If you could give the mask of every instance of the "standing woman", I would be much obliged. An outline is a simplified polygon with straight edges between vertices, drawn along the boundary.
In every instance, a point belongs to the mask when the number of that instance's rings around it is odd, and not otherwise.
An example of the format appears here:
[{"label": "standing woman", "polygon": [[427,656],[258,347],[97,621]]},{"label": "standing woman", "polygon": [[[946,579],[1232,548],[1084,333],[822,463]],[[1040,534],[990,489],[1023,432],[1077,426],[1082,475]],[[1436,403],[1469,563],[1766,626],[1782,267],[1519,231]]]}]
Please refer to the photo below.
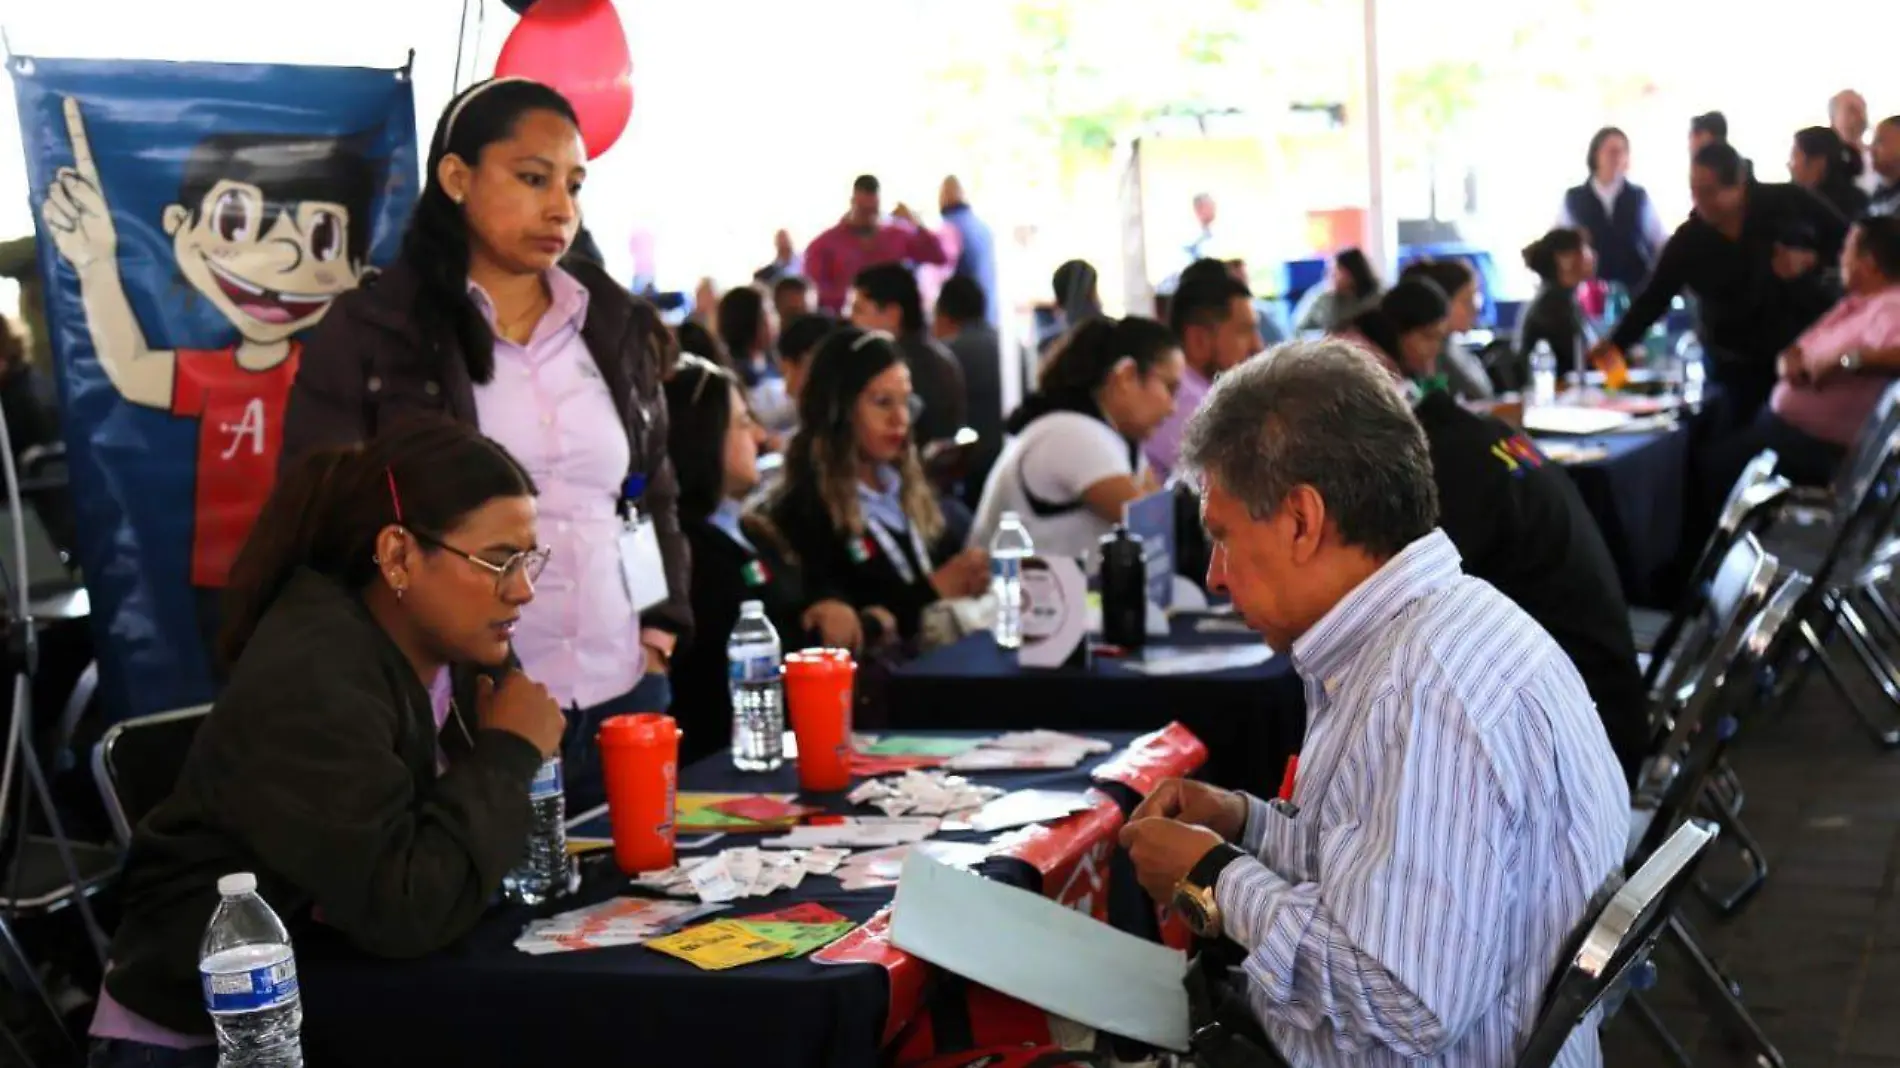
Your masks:
[{"label": "standing woman", "polygon": [[924,608],[942,599],[978,596],[989,587],[988,554],[976,548],[961,551],[945,537],[944,519],[933,490],[925,478],[911,431],[915,402],[905,358],[889,335],[847,327],[833,332],[819,348],[800,396],[799,428],[787,451],[783,479],[765,505],[766,514],[799,558],[812,597],[840,599],[866,614],[866,640],[874,642],[892,632],[907,641],[915,637]]},{"label": "standing woman", "polygon": [[1582,229],[1601,258],[1600,273],[1604,281],[1620,284],[1627,293],[1634,294],[1642,287],[1669,237],[1647,191],[1626,179],[1630,161],[1630,143],[1625,133],[1617,127],[1602,127],[1592,136],[1587,151],[1588,180],[1565,192],[1554,228]]},{"label": "standing woman", "polygon": [[765,432],[748,409],[745,396],[734,374],[700,357],[685,356],[666,385],[670,419],[670,449],[680,487],[679,507],[683,529],[693,553],[692,603],[697,629],[705,638],[684,645],[672,667],[676,715],[684,731],[680,758],[683,764],[721,750],[730,742],[731,711],[725,638],[731,633],[743,601],[760,600],[787,651],[817,644],[856,650],[862,637],[858,615],[852,607],[837,600],[815,600],[807,596],[801,571],[792,563],[769,524],[743,513],[744,501],[760,484],[758,454]]},{"label": "standing woman", "polygon": [[[548,687],[571,718],[564,746],[570,802],[583,808],[599,799],[598,759],[592,740],[598,719],[621,712],[663,710],[670,702],[664,673],[676,642],[689,628],[688,549],[679,529],[661,383],[662,328],[654,314],[598,268],[578,260],[561,263],[577,233],[586,156],[573,109],[556,91],[524,78],[481,82],[458,95],[438,122],[428,158],[426,184],[395,265],[337,301],[311,341],[289,402],[284,455],[289,459],[313,446],[361,442],[413,412],[441,412],[478,427],[517,457],[541,487],[541,531],[553,553],[533,607],[524,614],[513,647],[525,670]],[[636,591],[622,575],[622,511],[629,497],[657,541],[664,574],[635,565]],[[649,556],[628,546],[635,564]],[[636,595],[653,603],[639,612]]]}]

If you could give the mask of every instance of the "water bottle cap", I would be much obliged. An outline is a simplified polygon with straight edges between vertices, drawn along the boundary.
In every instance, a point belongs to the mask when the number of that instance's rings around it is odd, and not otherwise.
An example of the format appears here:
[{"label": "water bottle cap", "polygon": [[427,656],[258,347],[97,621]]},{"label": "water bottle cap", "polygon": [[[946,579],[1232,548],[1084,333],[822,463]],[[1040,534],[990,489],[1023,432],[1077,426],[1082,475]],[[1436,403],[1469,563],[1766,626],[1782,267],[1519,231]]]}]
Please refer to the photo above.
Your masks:
[{"label": "water bottle cap", "polygon": [[1001,513],[1000,522],[1005,524],[1010,523],[1020,523],[1020,516],[1016,511],[1010,510],[1006,510]]},{"label": "water bottle cap", "polygon": [[748,600],[742,602],[740,609],[741,617],[762,617],[766,614],[761,600]]},{"label": "water bottle cap", "polygon": [[255,893],[257,886],[256,876],[252,873],[240,872],[225,875],[219,878],[217,886],[221,897],[230,898]]}]

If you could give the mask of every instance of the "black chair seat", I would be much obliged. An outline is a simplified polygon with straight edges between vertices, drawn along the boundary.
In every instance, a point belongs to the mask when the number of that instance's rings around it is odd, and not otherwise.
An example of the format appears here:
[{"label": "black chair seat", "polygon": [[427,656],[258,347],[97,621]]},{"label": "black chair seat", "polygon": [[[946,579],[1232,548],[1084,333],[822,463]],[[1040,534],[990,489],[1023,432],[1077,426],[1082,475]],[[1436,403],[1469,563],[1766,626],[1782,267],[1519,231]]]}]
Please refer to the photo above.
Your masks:
[{"label": "black chair seat", "polygon": [[1670,613],[1655,609],[1641,608],[1631,608],[1629,612],[1631,629],[1638,655],[1646,656],[1653,651],[1656,642],[1671,619]]},{"label": "black chair seat", "polygon": [[[66,903],[73,895],[74,887],[54,839],[31,834],[20,845],[17,857],[9,857],[0,880],[0,905],[16,912],[28,914],[48,912]],[[70,846],[81,886],[88,892],[99,889],[119,871],[121,853],[117,846],[73,842]],[[17,879],[13,866],[17,863]]]}]

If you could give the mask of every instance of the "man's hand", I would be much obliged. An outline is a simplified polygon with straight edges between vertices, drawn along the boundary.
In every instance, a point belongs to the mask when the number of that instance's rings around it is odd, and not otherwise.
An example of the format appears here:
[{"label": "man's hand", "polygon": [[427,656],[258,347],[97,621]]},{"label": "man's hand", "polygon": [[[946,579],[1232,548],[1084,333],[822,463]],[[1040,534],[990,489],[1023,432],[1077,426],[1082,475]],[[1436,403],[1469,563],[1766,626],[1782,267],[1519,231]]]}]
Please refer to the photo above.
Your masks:
[{"label": "man's hand", "polygon": [[893,208],[891,213],[894,218],[913,226],[919,226],[917,218],[912,210],[907,204],[900,202]]},{"label": "man's hand", "polygon": [[1605,339],[1592,346],[1586,356],[1586,362],[1593,367],[1601,368],[1609,364],[1621,363],[1627,366],[1628,357],[1622,348],[1612,341]]},{"label": "man's hand", "polygon": [[1207,853],[1222,844],[1222,839],[1211,830],[1170,819],[1141,818],[1127,824],[1120,831],[1120,844],[1127,850],[1136,869],[1138,881],[1155,903],[1165,905],[1171,902],[1175,888]]},{"label": "man's hand", "polygon": [[801,625],[818,633],[820,641],[827,647],[843,648],[857,653],[862,643],[862,629],[857,612],[849,605],[834,599],[828,599],[812,604],[801,617]]},{"label": "man's hand", "polygon": [[1813,250],[1799,249],[1777,244],[1773,253],[1772,266],[1775,274],[1782,279],[1791,280],[1806,274],[1814,268],[1818,262],[1818,256]]},{"label": "man's hand", "polygon": [[1799,346],[1792,346],[1778,357],[1777,366],[1780,377],[1789,384],[1797,387],[1809,385],[1813,378],[1805,356]]},{"label": "man's hand", "polygon": [[1171,820],[1209,829],[1226,841],[1237,841],[1242,833],[1248,809],[1245,797],[1239,793],[1222,789],[1197,781],[1175,778],[1161,782],[1131,815],[1131,822],[1152,819]]}]

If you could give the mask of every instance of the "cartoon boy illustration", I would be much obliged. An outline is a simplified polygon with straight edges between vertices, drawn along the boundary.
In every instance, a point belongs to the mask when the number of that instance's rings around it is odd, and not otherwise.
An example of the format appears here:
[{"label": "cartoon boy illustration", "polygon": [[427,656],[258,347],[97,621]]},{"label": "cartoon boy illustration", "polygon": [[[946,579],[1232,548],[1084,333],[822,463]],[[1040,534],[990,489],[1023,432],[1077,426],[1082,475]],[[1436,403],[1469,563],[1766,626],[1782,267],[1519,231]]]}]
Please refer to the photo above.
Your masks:
[{"label": "cartoon boy illustration", "polygon": [[199,420],[191,583],[201,591],[201,625],[215,625],[215,597],[271,488],[282,445],[282,418],[301,355],[295,335],[315,325],[338,295],[356,286],[366,261],[376,174],[367,159],[338,137],[221,134],[201,140],[186,159],[178,202],[164,208],[161,219],[179,274],[231,324],[239,337],[233,346],[207,350],[152,348],[125,290],[117,255],[118,237],[78,104],[70,97],[63,102],[75,164],[58,170],[42,207],[42,217],[59,253],[76,272],[89,335],[106,376],[127,402]]}]

